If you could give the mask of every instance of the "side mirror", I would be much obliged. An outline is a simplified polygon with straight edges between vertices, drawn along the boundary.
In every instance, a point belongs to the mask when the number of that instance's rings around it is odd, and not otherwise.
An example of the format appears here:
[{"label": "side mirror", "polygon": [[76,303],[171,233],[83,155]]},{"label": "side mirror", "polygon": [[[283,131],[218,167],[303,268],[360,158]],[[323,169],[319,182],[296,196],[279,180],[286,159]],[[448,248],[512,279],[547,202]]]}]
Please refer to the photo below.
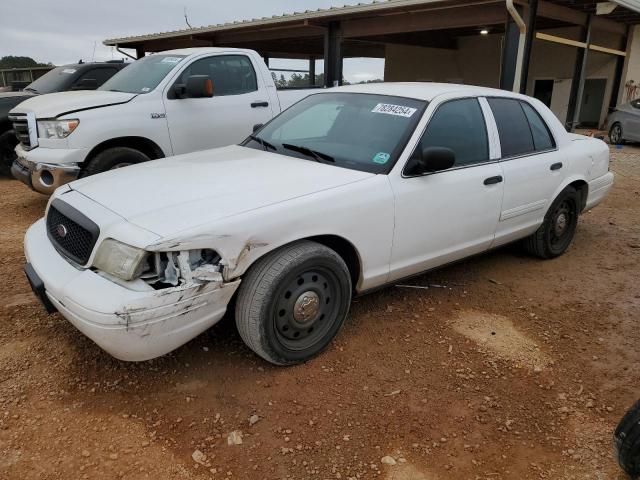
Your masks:
[{"label": "side mirror", "polygon": [[253,133],[254,133],[261,129],[264,125],[265,124],[260,123],[253,125]]},{"label": "side mirror", "polygon": [[213,97],[213,83],[211,79],[208,75],[190,75],[187,79],[184,89],[184,95],[188,98],[208,98]]},{"label": "side mirror", "polygon": [[98,83],[96,79],[92,78],[86,78],[81,80],[78,84],[74,85],[72,89],[75,90],[94,90],[98,88]]},{"label": "side mirror", "polygon": [[425,147],[421,152],[420,158],[414,158],[407,170],[407,174],[413,175],[417,175],[445,170],[452,168],[455,164],[455,154],[453,150],[445,147]]}]

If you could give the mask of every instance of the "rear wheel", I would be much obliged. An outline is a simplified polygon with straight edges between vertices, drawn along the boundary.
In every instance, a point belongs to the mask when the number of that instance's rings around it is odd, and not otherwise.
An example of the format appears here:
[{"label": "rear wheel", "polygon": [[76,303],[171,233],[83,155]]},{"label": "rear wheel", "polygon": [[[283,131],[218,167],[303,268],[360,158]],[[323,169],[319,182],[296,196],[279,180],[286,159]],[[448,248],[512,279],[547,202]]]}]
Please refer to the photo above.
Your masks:
[{"label": "rear wheel", "polygon": [[10,176],[10,169],[16,157],[15,150],[14,150],[18,143],[13,130],[9,130],[0,134],[0,175]]},{"label": "rear wheel", "polygon": [[349,309],[351,298],[351,277],[345,262],[336,252],[320,244],[310,241],[302,241],[281,248],[267,255],[251,267],[240,286],[236,307],[236,322],[240,335],[249,348],[266,360],[277,365],[290,365],[303,362],[317,355],[327,347],[342,326]]},{"label": "rear wheel", "polygon": [[554,201],[546,215],[543,223],[536,232],[524,240],[524,247],[530,253],[541,258],[546,259],[554,258],[563,254],[569,247],[575,235],[579,213],[580,195],[574,188],[569,186],[562,191]]},{"label": "rear wheel", "polygon": [[615,145],[624,144],[622,125],[620,123],[616,123],[610,128],[609,135],[610,143]]},{"label": "rear wheel", "polygon": [[88,176],[104,172],[110,170],[121,168],[135,164],[145,162],[151,160],[148,156],[138,150],[127,147],[115,147],[104,150],[89,161],[83,172],[82,176]]}]

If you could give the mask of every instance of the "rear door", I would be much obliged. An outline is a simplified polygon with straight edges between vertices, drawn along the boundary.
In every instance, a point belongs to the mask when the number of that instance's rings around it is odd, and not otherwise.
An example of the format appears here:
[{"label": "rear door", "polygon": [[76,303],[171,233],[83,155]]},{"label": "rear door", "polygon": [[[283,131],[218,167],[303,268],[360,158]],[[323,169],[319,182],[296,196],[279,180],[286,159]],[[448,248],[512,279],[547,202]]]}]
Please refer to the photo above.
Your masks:
[{"label": "rear door", "polygon": [[501,163],[504,174],[504,197],[494,246],[512,241],[536,230],[542,222],[555,194],[563,181],[568,165],[556,146],[556,142],[548,126],[532,104],[522,100],[513,98],[494,97],[487,99],[493,115],[499,136],[501,153]]},{"label": "rear door", "polygon": [[[254,125],[267,122],[272,116],[272,107],[263,81],[256,73],[250,58],[242,54],[218,55],[198,59],[186,67],[165,94],[164,102],[171,141],[174,155],[239,143],[251,133]],[[213,82],[214,96],[210,98],[177,98],[173,93],[174,84],[186,84],[186,78],[191,75],[208,75]]]}]

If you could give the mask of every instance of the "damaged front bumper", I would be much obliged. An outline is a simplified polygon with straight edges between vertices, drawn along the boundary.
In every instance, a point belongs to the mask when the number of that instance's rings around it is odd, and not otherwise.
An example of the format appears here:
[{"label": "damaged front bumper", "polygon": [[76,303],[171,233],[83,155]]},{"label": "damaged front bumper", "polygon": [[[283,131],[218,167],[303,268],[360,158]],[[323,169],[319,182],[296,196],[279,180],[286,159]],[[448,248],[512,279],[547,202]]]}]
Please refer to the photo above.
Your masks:
[{"label": "damaged front bumper", "polygon": [[229,302],[239,285],[239,280],[226,283],[221,281],[198,284],[194,283],[159,290],[145,291],[132,290],[117,284],[90,270],[76,268],[64,259],[55,249],[47,237],[45,222],[42,218],[28,230],[25,239],[25,252],[27,260],[43,283],[46,296],[57,309],[79,330],[112,356],[125,361],[144,361],[163,355],[179,347],[209,328],[221,319],[225,313]]}]

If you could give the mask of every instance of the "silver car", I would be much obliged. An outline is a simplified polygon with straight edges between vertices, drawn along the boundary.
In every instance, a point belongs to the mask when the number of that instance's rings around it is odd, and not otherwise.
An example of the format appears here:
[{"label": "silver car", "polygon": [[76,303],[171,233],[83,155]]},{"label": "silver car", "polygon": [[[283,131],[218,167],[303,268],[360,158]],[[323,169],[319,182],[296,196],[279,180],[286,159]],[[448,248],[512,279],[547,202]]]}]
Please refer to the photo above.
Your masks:
[{"label": "silver car", "polygon": [[610,142],[613,144],[621,144],[625,141],[640,141],[640,99],[637,99],[623,105],[617,107],[609,116],[607,121],[607,125],[609,133]]}]

